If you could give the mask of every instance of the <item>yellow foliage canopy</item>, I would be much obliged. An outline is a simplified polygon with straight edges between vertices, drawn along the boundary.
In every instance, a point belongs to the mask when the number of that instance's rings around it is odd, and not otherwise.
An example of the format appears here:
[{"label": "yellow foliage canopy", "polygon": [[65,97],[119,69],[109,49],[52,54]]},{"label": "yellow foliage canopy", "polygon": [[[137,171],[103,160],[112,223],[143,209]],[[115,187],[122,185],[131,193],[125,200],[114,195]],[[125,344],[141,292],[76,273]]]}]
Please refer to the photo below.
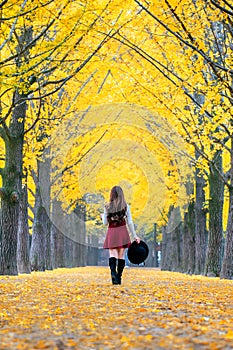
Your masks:
[{"label": "yellow foliage canopy", "polygon": [[[131,204],[133,215],[139,228],[158,222],[163,222],[163,213],[168,211],[170,204],[183,206],[187,200],[185,185],[187,176],[192,176],[188,158],[185,154],[185,148],[182,140],[178,134],[171,130],[165,119],[157,115],[151,115],[152,112],[135,105],[121,104],[109,104],[92,108],[86,113],[75,114],[72,121],[70,117],[56,131],[50,141],[51,153],[53,160],[54,176],[52,180],[54,184],[52,193],[64,203],[64,209],[71,209],[76,206],[77,200],[85,202],[85,197],[90,211],[94,210],[95,221],[99,219],[99,212],[103,210],[104,202],[109,200],[109,190],[116,184],[122,185],[127,201]],[[89,199],[95,194],[94,200]]]},{"label": "yellow foliage canopy", "polygon": [[[217,30],[213,25],[214,20],[220,25],[228,19],[222,12],[209,4],[203,5],[203,1],[175,1],[160,0],[152,2],[142,1],[96,1],[27,1],[21,4],[13,0],[8,0],[2,11],[1,34],[1,103],[3,118],[11,106],[13,90],[16,85],[31,97],[25,124],[27,133],[25,139],[25,168],[36,168],[36,158],[42,154],[48,138],[50,137],[56,180],[53,191],[64,203],[64,208],[71,207],[86,194],[101,194],[102,201],[89,210],[98,211],[108,197],[108,193],[113,184],[122,183],[128,199],[132,204],[134,217],[143,224],[162,220],[161,212],[166,214],[170,205],[184,205],[186,197],[185,182],[192,177],[188,160],[194,158],[194,144],[203,149],[208,157],[212,158],[216,150],[222,147],[221,143],[215,143],[213,148],[212,136],[221,140],[226,136],[226,129],[232,134],[230,91],[226,83],[232,78],[227,70],[232,64],[232,57],[229,53],[230,47],[230,33],[225,32],[224,63],[226,69],[214,76],[206,59],[206,54],[215,63],[223,58],[215,47]],[[22,28],[30,29],[29,34],[38,39],[35,45],[30,45],[29,54],[22,58],[20,64],[15,60]],[[191,96],[204,96],[197,113]],[[208,162],[201,158],[200,166],[208,173]],[[37,99],[45,95],[42,106]],[[35,83],[29,84],[31,77],[36,77]],[[34,125],[40,111],[40,121]],[[48,28],[47,35],[39,35]],[[87,59],[94,53],[92,60]]]}]

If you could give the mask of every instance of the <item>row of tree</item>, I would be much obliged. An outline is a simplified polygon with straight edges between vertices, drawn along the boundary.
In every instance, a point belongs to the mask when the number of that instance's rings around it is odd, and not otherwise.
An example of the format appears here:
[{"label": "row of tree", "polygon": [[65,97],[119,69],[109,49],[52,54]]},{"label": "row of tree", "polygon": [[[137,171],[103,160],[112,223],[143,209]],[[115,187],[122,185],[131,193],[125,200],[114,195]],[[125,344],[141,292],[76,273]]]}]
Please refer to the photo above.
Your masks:
[{"label": "row of tree", "polygon": [[[77,1],[67,0],[63,2],[47,0],[15,2],[10,0],[0,2],[0,18],[1,48],[0,65],[1,69],[0,80],[0,107],[1,164],[0,173],[2,181],[2,186],[0,191],[1,201],[0,269],[0,274],[14,275],[20,272],[28,272],[32,269],[41,270],[68,265],[83,265],[85,260],[85,249],[83,248],[85,240],[85,226],[76,228],[78,224],[74,224],[73,234],[83,239],[67,238],[56,227],[58,223],[50,224],[56,205],[46,205],[41,196],[40,171],[39,159],[46,143],[54,128],[59,125],[63,117],[55,111],[59,106],[62,97],[65,101],[65,93],[64,86],[81,72],[108,39],[108,35],[93,35],[93,27],[99,25],[102,20],[101,16],[107,8],[107,4],[100,8],[90,1],[86,6]],[[49,195],[51,185],[48,177],[44,190]],[[81,223],[86,222],[83,218],[84,213],[79,214]],[[31,236],[28,227],[29,221],[32,225]],[[66,114],[70,106],[66,99]],[[31,217],[27,214],[30,208]],[[30,197],[28,201],[28,192]]]},{"label": "row of tree", "polygon": [[[190,200],[188,209],[185,213],[182,225],[176,225],[174,229],[169,229],[169,224],[163,231],[162,268],[187,272],[232,278],[233,272],[233,154],[233,121],[232,117],[233,75],[231,62],[232,50],[232,26],[233,6],[226,0],[221,1],[189,2],[175,5],[172,1],[164,1],[160,14],[153,6],[149,6],[146,2],[135,0],[146,16],[172,36],[176,47],[180,46],[184,56],[188,61],[189,68],[182,60],[182,66],[173,63],[166,49],[162,52],[168,62],[161,65],[161,60],[137,46],[131,41],[126,42],[132,47],[157,70],[161,72],[174,86],[179,86],[187,98],[187,104],[182,111],[180,106],[174,105],[173,111],[180,123],[179,130],[188,144],[193,147],[194,185],[192,190],[193,196]],[[228,220],[224,231],[223,222],[224,215]],[[201,11],[195,14],[195,10]]]},{"label": "row of tree", "polygon": [[[161,245],[162,257],[160,266],[162,270],[176,271],[191,274],[202,274],[210,277],[214,277],[222,275],[223,263],[223,257],[225,241],[225,237],[222,229],[222,223],[219,217],[219,212],[217,215],[218,226],[213,226],[208,229],[206,225],[208,209],[203,208],[204,225],[203,229],[205,234],[200,246],[200,240],[197,239],[197,223],[198,219],[194,200],[189,205],[188,210],[184,216],[184,220],[181,221],[180,208],[173,209],[169,218],[168,225],[162,228],[162,240]],[[174,219],[176,224],[174,226]]]},{"label": "row of tree", "polygon": [[[79,135],[86,139],[81,130],[81,121],[93,105],[120,102],[144,106],[152,111],[148,131],[152,123],[159,128],[154,112],[164,117],[171,127],[170,133],[176,132],[185,144],[185,156],[190,158],[194,175],[193,180],[181,177],[185,169],[178,164],[175,156],[172,162],[164,162],[163,169],[170,189],[174,189],[175,196],[169,196],[170,204],[176,206],[177,182],[184,183],[191,189],[187,195],[190,207],[185,215],[182,241],[195,251],[195,262],[192,269],[184,264],[183,271],[220,275],[224,278],[231,278],[233,271],[233,165],[232,79],[233,75],[231,66],[232,48],[232,5],[226,0],[195,1],[187,0],[177,4],[172,1],[162,0],[155,4],[137,0],[124,2],[124,6],[118,1],[107,1],[100,4],[88,0],[85,5],[77,1],[68,0],[61,2],[48,0],[19,2],[16,6],[13,0],[5,0],[0,3],[1,21],[1,89],[0,96],[1,176],[2,180],[1,197],[1,274],[14,274],[18,273],[17,260],[17,240],[19,251],[29,251],[27,209],[31,215],[28,222],[33,223],[30,263],[33,269],[57,267],[53,240],[57,217],[54,226],[45,217],[52,218],[56,200],[61,200],[63,208],[67,204],[58,196],[62,189],[66,189],[73,210],[78,202],[75,183],[66,181],[92,148],[96,148],[106,135],[107,130],[102,133],[91,146],[87,142],[81,152],[72,151],[58,169],[56,161],[52,166],[53,182],[57,182],[56,195],[52,194],[53,205],[39,196],[50,198],[51,190],[50,173],[41,176],[39,161],[47,142],[63,121],[69,122],[69,118],[74,119],[78,110],[83,110],[77,117],[77,129],[80,123]],[[70,133],[56,144],[56,153],[51,162],[62,153],[71,137]],[[110,183],[106,176],[102,181],[104,188],[108,188]],[[46,233],[43,239],[38,238],[42,226]],[[181,180],[171,175],[176,167]],[[170,229],[164,235],[164,245],[169,239]],[[223,219],[227,215],[227,228],[223,231]],[[102,115],[97,115],[93,121],[92,133],[97,120]],[[144,140],[142,132],[142,145],[148,140],[148,134]],[[148,117],[139,115],[140,121]],[[167,140],[165,136],[162,141],[166,146]],[[153,129],[151,135],[158,138]],[[224,203],[228,203],[228,215]],[[43,245],[43,249],[38,249],[39,244]],[[163,217],[169,213],[163,211]],[[51,246],[51,251],[45,250]]]}]

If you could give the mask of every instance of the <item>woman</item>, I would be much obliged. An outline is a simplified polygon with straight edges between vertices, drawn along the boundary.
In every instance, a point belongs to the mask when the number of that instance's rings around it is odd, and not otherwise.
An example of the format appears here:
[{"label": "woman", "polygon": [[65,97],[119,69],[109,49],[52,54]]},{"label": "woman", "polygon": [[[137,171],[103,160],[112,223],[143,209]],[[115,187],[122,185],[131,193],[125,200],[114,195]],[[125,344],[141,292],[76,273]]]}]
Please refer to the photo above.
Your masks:
[{"label": "woman", "polygon": [[140,239],[136,235],[132,218],[129,205],[125,201],[123,190],[120,186],[114,186],[110,193],[110,198],[109,203],[105,205],[104,210],[102,217],[103,224],[108,225],[108,229],[106,235],[105,241],[103,247],[105,249],[109,249],[109,264],[111,272],[112,282],[114,284],[121,284],[121,277],[125,266],[124,253],[125,249],[129,247],[131,242],[128,230],[126,224],[127,224],[130,231],[137,243],[140,243]]}]

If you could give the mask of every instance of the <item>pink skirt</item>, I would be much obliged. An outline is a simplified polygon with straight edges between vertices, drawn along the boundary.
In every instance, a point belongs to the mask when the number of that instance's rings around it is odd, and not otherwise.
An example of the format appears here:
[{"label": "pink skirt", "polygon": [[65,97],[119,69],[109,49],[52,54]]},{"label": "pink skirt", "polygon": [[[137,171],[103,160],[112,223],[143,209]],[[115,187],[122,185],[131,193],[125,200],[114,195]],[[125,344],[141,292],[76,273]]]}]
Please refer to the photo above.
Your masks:
[{"label": "pink skirt", "polygon": [[129,247],[131,243],[130,238],[126,225],[122,225],[124,226],[114,227],[108,227],[105,240],[103,247],[104,249],[123,248],[127,248]]}]

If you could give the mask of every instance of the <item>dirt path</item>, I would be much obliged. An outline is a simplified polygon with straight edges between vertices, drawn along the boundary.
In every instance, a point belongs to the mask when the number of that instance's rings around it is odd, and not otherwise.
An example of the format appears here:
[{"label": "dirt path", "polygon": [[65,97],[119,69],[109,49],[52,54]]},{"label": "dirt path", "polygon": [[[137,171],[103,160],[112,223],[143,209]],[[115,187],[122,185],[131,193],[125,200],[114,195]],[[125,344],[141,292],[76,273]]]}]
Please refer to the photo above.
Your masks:
[{"label": "dirt path", "polygon": [[185,349],[189,350],[210,349],[221,349],[228,350],[233,349],[233,281],[214,279],[198,276],[187,276],[182,274],[165,272],[147,268],[129,268],[125,269],[122,286],[111,286],[109,269],[105,267],[86,267],[73,269],[60,269],[55,271],[10,277],[0,276],[0,349],[25,349],[29,350],[38,349],[83,349],[87,350],[96,349],[139,349]]}]

